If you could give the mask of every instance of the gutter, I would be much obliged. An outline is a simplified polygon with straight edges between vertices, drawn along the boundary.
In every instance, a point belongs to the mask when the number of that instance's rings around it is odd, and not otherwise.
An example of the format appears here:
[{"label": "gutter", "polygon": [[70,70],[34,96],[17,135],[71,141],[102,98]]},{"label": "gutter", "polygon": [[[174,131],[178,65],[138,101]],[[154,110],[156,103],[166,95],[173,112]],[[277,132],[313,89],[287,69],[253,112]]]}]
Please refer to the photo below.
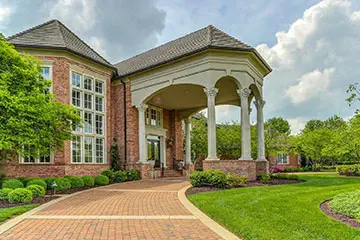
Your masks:
[{"label": "gutter", "polygon": [[123,86],[123,90],[124,98],[123,96],[124,101],[123,105],[124,111],[124,157],[125,155],[124,162],[124,170],[126,170],[127,160],[127,116],[126,111],[127,113],[126,104],[126,84],[124,80],[122,78],[121,81],[122,82],[124,87]]}]

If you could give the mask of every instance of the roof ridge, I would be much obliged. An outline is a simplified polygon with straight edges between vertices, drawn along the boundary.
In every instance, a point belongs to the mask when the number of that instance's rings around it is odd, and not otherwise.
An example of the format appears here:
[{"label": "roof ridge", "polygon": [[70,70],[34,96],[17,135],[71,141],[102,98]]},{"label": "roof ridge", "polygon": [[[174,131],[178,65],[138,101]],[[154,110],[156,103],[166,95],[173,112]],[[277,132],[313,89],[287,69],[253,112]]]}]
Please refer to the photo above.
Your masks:
[{"label": "roof ridge", "polygon": [[223,31],[213,26],[212,26],[214,30],[218,31],[223,34],[227,37],[233,40],[234,41],[238,42],[249,48],[255,49],[253,47],[247,44],[242,41],[241,41],[238,39]]},{"label": "roof ridge", "polygon": [[[91,47],[84,41],[78,36],[67,27],[60,21],[58,20],[53,20],[56,22],[62,27],[69,32],[78,39],[89,48],[97,55],[107,63],[113,66],[110,62],[109,62],[96,51]],[[63,32],[62,28],[60,28],[61,36],[62,34],[63,39],[65,39],[63,34],[65,33]],[[64,40],[64,42],[67,48],[68,47],[69,47],[68,43]]]},{"label": "roof ridge", "polygon": [[143,54],[147,53],[158,48],[163,47],[161,46],[166,45],[174,42],[184,38],[192,34],[196,33],[200,31],[202,31],[208,27],[204,27],[202,28],[197,30],[193,32],[188,33],[178,38],[172,40],[168,42],[166,42],[158,46],[152,48],[144,52],[142,52],[138,54],[126,59],[119,62],[112,64],[115,66],[124,62],[131,59]]},{"label": "roof ridge", "polygon": [[210,46],[212,42],[212,36],[213,38],[212,33],[213,31],[212,30],[213,26],[212,25],[208,25],[207,27],[208,33],[208,45]]},{"label": "roof ridge", "polygon": [[46,22],[35,26],[20,32],[10,36],[6,38],[6,40],[10,40],[14,38],[22,35],[32,31],[38,29],[42,27],[50,24],[59,20],[53,19],[51,20],[50,20]]},{"label": "roof ridge", "polygon": [[61,29],[61,25],[60,21],[59,21],[55,19],[54,21],[58,28],[59,28],[59,32],[61,36],[63,42],[66,47],[67,47],[67,46],[63,33]]}]

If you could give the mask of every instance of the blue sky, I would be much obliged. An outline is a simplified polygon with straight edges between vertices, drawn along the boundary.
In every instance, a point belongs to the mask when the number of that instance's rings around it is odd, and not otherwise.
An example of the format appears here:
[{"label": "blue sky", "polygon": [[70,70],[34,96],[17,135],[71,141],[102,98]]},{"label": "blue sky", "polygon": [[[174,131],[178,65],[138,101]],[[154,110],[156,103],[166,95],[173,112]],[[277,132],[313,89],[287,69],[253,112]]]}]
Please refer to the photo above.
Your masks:
[{"label": "blue sky", "polygon": [[[358,57],[360,53],[360,1],[350,0],[298,0],[294,1],[284,0],[256,0],[252,1],[238,0],[217,1],[213,0],[193,1],[169,0],[119,0],[115,1],[85,0],[0,0],[0,32],[7,36],[54,18],[59,19],[100,53],[114,63],[208,25],[212,24],[231,35],[255,47],[275,70],[265,80],[265,118],[281,116],[287,119],[291,123],[293,132],[299,131],[310,118],[324,119],[336,114],[348,119],[354,112],[354,107],[350,108],[345,102],[347,85],[360,80],[360,61]],[[217,108],[217,122],[239,121],[240,114],[238,107],[224,106]],[[255,119],[255,110],[251,117]]]}]

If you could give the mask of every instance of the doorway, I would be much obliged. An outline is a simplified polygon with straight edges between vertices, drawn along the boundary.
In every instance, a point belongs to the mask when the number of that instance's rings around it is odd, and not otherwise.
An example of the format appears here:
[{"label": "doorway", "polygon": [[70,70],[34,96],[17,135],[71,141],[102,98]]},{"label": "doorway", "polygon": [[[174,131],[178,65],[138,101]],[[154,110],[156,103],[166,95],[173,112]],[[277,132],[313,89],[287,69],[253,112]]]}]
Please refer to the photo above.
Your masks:
[{"label": "doorway", "polygon": [[149,135],[147,137],[147,144],[148,156],[148,160],[156,161],[155,162],[154,168],[159,168],[161,167],[160,158],[160,138],[159,136]]}]

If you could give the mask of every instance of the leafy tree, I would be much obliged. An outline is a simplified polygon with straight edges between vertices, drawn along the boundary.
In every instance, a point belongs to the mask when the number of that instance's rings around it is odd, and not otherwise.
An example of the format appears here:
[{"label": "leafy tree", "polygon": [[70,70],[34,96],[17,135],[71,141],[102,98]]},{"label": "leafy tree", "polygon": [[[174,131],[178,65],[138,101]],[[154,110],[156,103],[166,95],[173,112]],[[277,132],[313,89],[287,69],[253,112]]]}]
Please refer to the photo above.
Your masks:
[{"label": "leafy tree", "polygon": [[268,119],[265,123],[265,154],[268,159],[270,155],[274,155],[282,153],[288,152],[289,147],[289,139],[291,131],[290,129],[290,125],[288,121],[280,117]]},{"label": "leafy tree", "polygon": [[54,95],[49,93],[48,89],[51,85],[50,81],[44,80],[40,73],[40,62],[33,57],[25,54],[21,54],[16,51],[13,46],[6,42],[4,38],[0,36],[0,150],[3,160],[9,153],[18,152],[25,156],[30,156],[48,155],[50,151],[63,146],[65,140],[71,139],[73,126],[81,123],[80,117],[74,108],[56,101]]},{"label": "leafy tree", "polygon": [[345,100],[348,102],[349,106],[351,106],[355,103],[359,101],[360,101],[360,94],[359,83],[353,83],[355,84],[350,84],[347,90],[347,94],[348,93],[351,95]]},{"label": "leafy tree", "polygon": [[198,114],[199,118],[200,119],[192,118],[191,124],[192,122],[191,139],[191,149],[195,151],[196,157],[195,155],[195,160],[201,160],[206,158],[207,156],[207,121],[206,117],[202,114]]}]

